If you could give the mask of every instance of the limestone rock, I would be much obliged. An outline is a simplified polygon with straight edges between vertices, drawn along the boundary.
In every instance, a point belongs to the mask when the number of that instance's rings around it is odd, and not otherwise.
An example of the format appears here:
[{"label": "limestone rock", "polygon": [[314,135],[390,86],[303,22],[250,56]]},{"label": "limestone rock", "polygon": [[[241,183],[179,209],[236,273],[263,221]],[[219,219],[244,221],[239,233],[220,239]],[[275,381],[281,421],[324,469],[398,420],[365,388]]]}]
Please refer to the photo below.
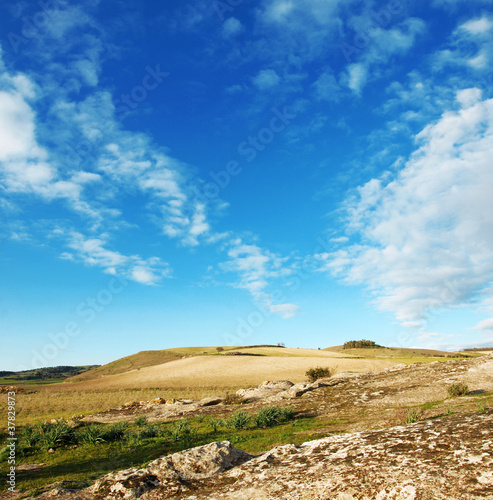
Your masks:
[{"label": "limestone rock", "polygon": [[208,397],[210,398],[205,398],[201,400],[198,404],[199,408],[200,407],[212,406],[220,404],[223,400],[223,398],[217,397]]},{"label": "limestone rock", "polygon": [[[98,480],[90,490],[92,496],[86,498],[123,498],[128,499],[141,498],[169,498],[161,495],[164,489],[169,492],[179,489],[181,482],[208,478],[246,461],[251,457],[243,451],[237,449],[228,441],[211,443],[207,445],[194,448],[160,458],[152,462],[144,469],[133,468],[109,474]],[[153,494],[144,496],[148,492]]]}]

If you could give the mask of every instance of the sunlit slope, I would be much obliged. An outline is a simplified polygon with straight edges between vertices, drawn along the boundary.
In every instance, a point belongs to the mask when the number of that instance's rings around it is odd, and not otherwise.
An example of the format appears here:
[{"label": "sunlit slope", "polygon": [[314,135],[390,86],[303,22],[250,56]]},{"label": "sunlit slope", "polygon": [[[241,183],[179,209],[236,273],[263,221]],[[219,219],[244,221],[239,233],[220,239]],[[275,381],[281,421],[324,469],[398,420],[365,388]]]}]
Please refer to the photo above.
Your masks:
[{"label": "sunlit slope", "polygon": [[80,387],[93,389],[104,388],[110,389],[129,388],[148,388],[167,387],[180,388],[203,387],[242,387],[259,384],[266,380],[289,380],[297,382],[306,380],[305,372],[310,368],[318,366],[328,367],[337,372],[347,371],[362,372],[380,370],[396,364],[397,360],[387,359],[376,359],[372,360],[358,359],[350,359],[328,356],[299,357],[295,356],[233,356],[218,355],[214,356],[199,356],[170,361],[159,365],[146,367],[128,372],[80,383]]},{"label": "sunlit slope", "polygon": [[346,353],[327,352],[322,350],[273,347],[220,347],[221,351],[217,351],[218,347],[192,347],[176,348],[154,351],[142,351],[136,354],[122,358],[66,380],[71,383],[75,382],[92,380],[111,375],[121,374],[132,370],[136,370],[165,363],[192,356],[228,356],[235,352],[246,353],[254,355],[266,356],[297,357],[338,357],[347,356]]},{"label": "sunlit slope", "polygon": [[179,359],[186,356],[217,352],[215,347],[190,347],[188,348],[176,348],[163,350],[141,351],[135,354],[121,358],[112,362],[86,372],[80,375],[67,379],[66,382],[76,382],[96,379],[110,375],[114,375],[137,369],[161,364]]}]

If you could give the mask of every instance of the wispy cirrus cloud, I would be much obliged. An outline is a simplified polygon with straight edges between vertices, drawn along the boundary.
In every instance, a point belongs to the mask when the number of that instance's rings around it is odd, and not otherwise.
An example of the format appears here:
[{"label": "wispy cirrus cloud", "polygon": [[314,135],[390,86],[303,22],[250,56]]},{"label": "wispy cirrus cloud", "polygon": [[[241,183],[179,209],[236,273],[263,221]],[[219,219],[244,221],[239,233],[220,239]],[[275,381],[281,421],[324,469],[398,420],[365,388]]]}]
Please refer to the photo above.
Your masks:
[{"label": "wispy cirrus cloud", "polygon": [[289,303],[275,304],[272,295],[268,293],[269,286],[273,280],[288,276],[293,272],[287,258],[274,253],[255,244],[247,244],[240,238],[235,238],[229,242],[227,253],[229,259],[221,264],[221,268],[225,271],[234,272],[240,276],[240,281],[234,283],[234,287],[243,288],[251,294],[255,301],[261,304],[269,311],[279,315],[285,319],[295,316],[300,310],[299,306]]}]

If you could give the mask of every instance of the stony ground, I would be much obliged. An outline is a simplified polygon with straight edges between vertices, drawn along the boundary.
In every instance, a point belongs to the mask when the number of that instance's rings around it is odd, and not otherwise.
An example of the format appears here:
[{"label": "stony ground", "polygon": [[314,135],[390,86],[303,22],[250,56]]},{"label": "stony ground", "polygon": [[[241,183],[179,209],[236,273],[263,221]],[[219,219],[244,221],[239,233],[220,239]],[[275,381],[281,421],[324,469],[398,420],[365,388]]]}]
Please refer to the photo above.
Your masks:
[{"label": "stony ground", "polygon": [[[37,498],[81,499],[126,498],[156,499],[161,498],[192,499],[254,499],[413,500],[493,498],[493,410],[478,409],[478,401],[493,391],[493,355],[480,358],[393,367],[377,373],[359,374],[341,374],[315,385],[269,384],[241,393],[251,401],[243,408],[256,410],[262,405],[275,403],[292,406],[297,412],[317,416],[327,422],[327,428],[322,430],[327,437],[300,446],[288,445],[278,447],[259,457],[251,457],[224,442],[189,450],[156,460],[143,470],[132,469],[107,475],[91,487],[77,492],[69,491],[59,484]],[[92,416],[95,421],[133,420],[141,414],[151,419],[176,419],[183,415],[213,414],[226,416],[239,407],[210,401],[166,404],[162,401],[131,405]],[[459,398],[447,399],[447,385],[459,381],[467,383],[471,393]],[[425,408],[418,423],[403,426],[407,408],[429,403]],[[447,416],[449,406],[454,410]]]}]

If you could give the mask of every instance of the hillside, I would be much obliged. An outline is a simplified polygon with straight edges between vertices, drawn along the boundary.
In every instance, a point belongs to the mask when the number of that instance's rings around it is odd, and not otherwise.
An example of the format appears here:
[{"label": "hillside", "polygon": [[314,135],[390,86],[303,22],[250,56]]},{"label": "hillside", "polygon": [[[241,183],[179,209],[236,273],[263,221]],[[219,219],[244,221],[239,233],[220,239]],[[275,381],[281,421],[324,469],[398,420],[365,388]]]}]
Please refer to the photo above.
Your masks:
[{"label": "hillside", "polygon": [[52,384],[62,382],[67,379],[87,372],[93,369],[97,369],[98,365],[89,365],[87,366],[64,366],[50,367],[21,371],[16,372],[12,371],[0,371],[0,385],[16,385],[20,384],[31,385],[37,385]]},{"label": "hillside", "polygon": [[436,350],[416,348],[400,348],[392,347],[370,348],[345,348],[341,345],[324,348],[323,350],[325,351],[342,354],[348,356],[369,358],[373,357],[396,358],[438,358],[465,357],[474,356],[475,352],[469,352],[465,353],[459,352],[452,352]]},{"label": "hillside", "polygon": [[306,357],[327,358],[343,357],[348,354],[332,353],[328,353],[322,350],[308,349],[285,348],[274,346],[270,347],[266,346],[242,346],[238,347],[234,346],[220,347],[223,351],[218,352],[217,347],[188,347],[151,351],[142,351],[136,354],[121,358],[110,363],[103,365],[79,375],[66,380],[71,383],[94,380],[105,377],[117,375],[153,366],[161,365],[184,358],[212,356],[217,360],[219,355],[229,357],[234,354],[257,356],[290,357]]}]

